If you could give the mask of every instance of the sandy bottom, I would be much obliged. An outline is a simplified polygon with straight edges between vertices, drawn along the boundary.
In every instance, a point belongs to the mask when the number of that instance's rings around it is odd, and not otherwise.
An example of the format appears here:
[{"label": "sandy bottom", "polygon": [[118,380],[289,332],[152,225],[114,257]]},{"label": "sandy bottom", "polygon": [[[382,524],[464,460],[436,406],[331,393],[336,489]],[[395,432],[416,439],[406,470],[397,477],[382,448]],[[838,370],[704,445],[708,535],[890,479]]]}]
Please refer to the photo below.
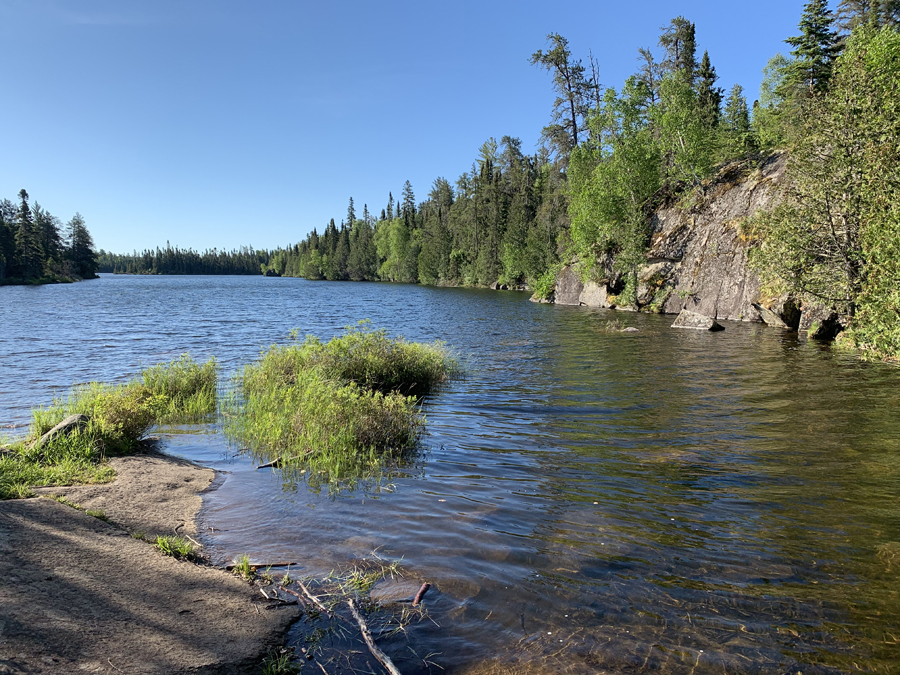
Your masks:
[{"label": "sandy bottom", "polygon": [[215,472],[163,454],[149,453],[111,461],[119,476],[109,485],[45,489],[38,492],[60,495],[88,509],[102,509],[111,522],[107,523],[49,498],[0,501],[0,674],[30,675],[36,673],[224,674],[252,672],[270,648],[281,643],[286,629],[299,613],[295,606],[269,608],[258,590],[224,571],[170,559],[128,533],[144,533],[149,539],[158,534],[193,534],[201,501],[200,492],[210,485]]}]

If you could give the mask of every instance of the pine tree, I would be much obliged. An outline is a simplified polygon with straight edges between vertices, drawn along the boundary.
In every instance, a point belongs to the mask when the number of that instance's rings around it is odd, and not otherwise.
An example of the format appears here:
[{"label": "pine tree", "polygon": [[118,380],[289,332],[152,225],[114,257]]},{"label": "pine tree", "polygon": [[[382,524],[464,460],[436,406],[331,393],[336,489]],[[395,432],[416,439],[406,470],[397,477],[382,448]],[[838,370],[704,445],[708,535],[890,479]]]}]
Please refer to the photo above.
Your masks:
[{"label": "pine tree", "polygon": [[546,52],[539,50],[532,54],[530,62],[553,74],[553,85],[557,95],[552,108],[552,123],[544,128],[543,137],[561,156],[567,157],[569,153],[579,142],[579,135],[584,125],[584,118],[590,107],[592,83],[586,76],[584,68],[580,60],[574,60],[566,39],[558,34],[550,34],[546,37],[551,46]]},{"label": "pine tree", "polygon": [[887,26],[895,27],[900,25],[900,0],[841,0],[838,6],[837,15],[837,25],[846,32],[850,32],[861,25],[872,24],[878,27]]},{"label": "pine tree", "polygon": [[731,90],[725,105],[721,127],[724,150],[727,158],[743,155],[752,150],[756,147],[755,139],[752,131],[747,101],[742,88],[739,84],[735,84]]},{"label": "pine tree", "polygon": [[697,72],[697,80],[698,104],[702,120],[710,129],[718,126],[720,115],[720,108],[724,90],[715,86],[718,76],[709,59],[708,51],[705,51],[699,68]]},{"label": "pine tree", "polygon": [[34,224],[30,207],[28,203],[29,196],[25,189],[19,191],[20,203],[17,218],[16,246],[19,259],[19,270],[24,280],[31,280],[39,278],[43,270],[44,254],[41,247],[40,238]]},{"label": "pine tree", "polygon": [[810,0],[805,6],[799,25],[801,34],[784,41],[795,48],[790,52],[796,59],[791,67],[789,78],[791,84],[805,88],[810,93],[821,93],[827,91],[834,62],[840,51],[840,42],[837,34],[833,29],[835,21],[826,0]]},{"label": "pine tree", "polygon": [[350,197],[348,207],[347,214],[347,218],[346,222],[348,227],[352,227],[356,220],[356,216],[355,212],[354,201],[352,197]]},{"label": "pine tree", "polygon": [[67,256],[76,275],[84,279],[94,278],[98,267],[97,260],[97,255],[94,250],[94,244],[92,238],[85,225],[84,219],[80,213],[76,213],[66,226],[67,240]]},{"label": "pine tree", "polygon": [[689,83],[693,83],[697,68],[696,59],[696,26],[681,15],[671,20],[670,24],[661,28],[662,33],[659,39],[659,45],[665,49],[667,57],[662,63],[665,72],[676,72],[681,74]]}]

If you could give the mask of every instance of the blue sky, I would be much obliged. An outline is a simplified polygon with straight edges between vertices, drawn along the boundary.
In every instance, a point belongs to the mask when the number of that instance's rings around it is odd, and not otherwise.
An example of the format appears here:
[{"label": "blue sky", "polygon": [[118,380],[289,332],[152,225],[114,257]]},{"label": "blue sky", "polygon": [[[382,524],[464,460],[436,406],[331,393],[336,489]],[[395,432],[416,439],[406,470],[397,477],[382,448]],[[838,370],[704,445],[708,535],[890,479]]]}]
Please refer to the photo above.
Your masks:
[{"label": "blue sky", "polygon": [[345,215],[348,197],[380,214],[390,190],[396,196],[408,178],[420,200],[438,175],[454,181],[474,161],[478,148],[488,137],[518,136],[529,153],[535,148],[554,99],[549,75],[527,61],[551,31],[566,36],[575,55],[587,59],[589,49],[601,64],[602,84],[617,87],[637,68],[637,48],[656,46],[660,27],[679,14],[696,23],[699,54],[706,48],[726,90],[740,82],[752,103],[768,58],[789,49],[782,40],[796,33],[803,1],[761,0],[751,3],[684,1],[538,3],[529,1],[461,0],[452,3],[255,0],[0,0],[4,104],[1,109],[4,159],[0,164],[0,196],[12,199],[23,186],[45,208],[64,220],[81,211],[98,247],[119,252],[166,244],[197,248],[274,247],[301,240],[312,228]]}]

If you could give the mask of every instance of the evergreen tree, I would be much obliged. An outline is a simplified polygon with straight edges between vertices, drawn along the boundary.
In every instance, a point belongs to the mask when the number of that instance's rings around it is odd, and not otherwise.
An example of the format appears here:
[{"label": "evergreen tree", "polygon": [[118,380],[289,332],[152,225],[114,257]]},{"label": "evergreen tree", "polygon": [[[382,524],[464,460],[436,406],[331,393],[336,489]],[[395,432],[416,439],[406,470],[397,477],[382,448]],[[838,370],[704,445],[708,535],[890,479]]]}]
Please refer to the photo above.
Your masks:
[{"label": "evergreen tree", "polygon": [[350,197],[348,206],[346,223],[348,227],[352,228],[352,227],[356,221],[356,216],[355,211],[354,202],[352,197]]},{"label": "evergreen tree", "polygon": [[900,25],[900,0],[841,0],[838,6],[836,23],[840,28],[849,33],[859,26],[869,24],[879,27],[884,26],[895,27]]},{"label": "evergreen tree", "polygon": [[743,89],[739,84],[735,84],[730,93],[725,106],[722,122],[721,132],[725,153],[725,157],[730,158],[743,155],[755,148],[755,141],[752,131],[747,101],[743,93]]},{"label": "evergreen tree", "polygon": [[654,106],[659,100],[659,91],[660,85],[663,75],[663,68],[662,64],[656,62],[652,53],[648,48],[639,48],[639,59],[642,63],[642,67],[636,75],[636,79],[644,84],[647,88],[649,104]]},{"label": "evergreen tree", "polygon": [[715,82],[719,79],[714,68],[711,64],[708,51],[705,51],[699,68],[697,72],[697,96],[700,115],[706,125],[712,129],[718,125],[723,94],[723,90],[715,86]]},{"label": "evergreen tree", "polygon": [[662,63],[665,72],[681,74],[687,82],[693,84],[697,68],[696,59],[696,26],[681,15],[671,20],[670,24],[661,28],[662,33],[659,39],[659,45],[665,49],[666,57]]},{"label": "evergreen tree", "polygon": [[789,75],[791,84],[804,88],[810,93],[820,93],[827,91],[834,61],[840,50],[840,42],[837,34],[833,28],[835,20],[829,8],[826,0],[810,0],[805,6],[799,25],[801,34],[784,40],[794,48],[790,53],[797,59],[792,63]]},{"label": "evergreen tree", "polygon": [[592,87],[591,81],[586,78],[585,70],[580,60],[573,59],[566,39],[558,34],[550,34],[546,37],[551,46],[546,52],[538,50],[531,56],[530,63],[553,73],[553,86],[557,94],[552,110],[552,123],[543,129],[543,137],[558,154],[564,157],[579,143],[579,134],[582,130],[585,116],[589,109]]},{"label": "evergreen tree", "polygon": [[41,246],[39,234],[36,229],[28,202],[29,196],[25,189],[19,191],[20,204],[17,215],[16,249],[18,253],[19,271],[23,279],[27,281],[39,278],[43,273],[44,253]]},{"label": "evergreen tree", "polygon": [[74,273],[83,279],[95,278],[98,267],[97,255],[94,250],[94,243],[90,234],[85,226],[85,222],[80,213],[76,213],[66,226],[67,244],[66,256],[70,262]]}]

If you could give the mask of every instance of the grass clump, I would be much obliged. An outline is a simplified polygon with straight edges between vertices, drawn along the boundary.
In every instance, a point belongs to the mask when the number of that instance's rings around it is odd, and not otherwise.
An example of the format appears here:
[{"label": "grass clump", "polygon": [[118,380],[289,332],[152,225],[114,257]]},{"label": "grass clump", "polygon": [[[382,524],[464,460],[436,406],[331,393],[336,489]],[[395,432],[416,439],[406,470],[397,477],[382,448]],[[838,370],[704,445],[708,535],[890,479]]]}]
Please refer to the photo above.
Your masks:
[{"label": "grass clump", "polygon": [[361,321],[355,326],[348,326],[344,335],[323,343],[315,336],[307,336],[304,342],[285,348],[286,365],[296,372],[298,368],[318,367],[330,379],[353,382],[361,388],[386,394],[393,393],[419,397],[429,394],[446,381],[459,374],[460,368],[456,359],[451,356],[443,343],[436,342],[428,344],[407,342],[402,338],[389,338],[385,329],[373,330],[368,321]]},{"label": "grass clump", "polygon": [[297,675],[301,670],[301,666],[292,660],[292,654],[288,649],[283,649],[273,650],[263,659],[261,675]]},{"label": "grass clump", "polygon": [[387,465],[403,458],[416,444],[425,421],[417,400],[459,372],[458,365],[440,342],[429,345],[405,342],[402,338],[389,339],[384,330],[372,331],[364,321],[325,344],[310,336],[304,341],[270,348],[256,363],[248,365],[236,378],[236,389],[227,406],[226,433],[264,458],[279,458],[284,469],[306,472],[311,485],[339,483],[378,475]]},{"label": "grass clump", "polygon": [[237,558],[232,568],[232,573],[237,576],[239,576],[249,582],[256,578],[256,569],[251,563],[248,555],[244,554]]},{"label": "grass clump", "polygon": [[187,354],[183,354],[179,359],[144,369],[141,374],[141,384],[154,395],[164,397],[166,402],[164,408],[159,413],[157,421],[181,423],[200,421],[215,413],[217,408],[217,400],[218,364],[214,358],[202,364],[196,362]]},{"label": "grass clump", "polygon": [[153,546],[165,555],[180,559],[191,561],[198,559],[200,557],[198,551],[192,543],[185,539],[175,536],[167,536],[157,535],[156,539]]},{"label": "grass clump", "polygon": [[[111,481],[115,474],[105,461],[109,455],[134,452],[152,426],[163,421],[192,421],[200,414],[215,412],[215,393],[218,367],[214,360],[199,366],[186,355],[177,360],[146,369],[140,379],[119,386],[94,382],[73,387],[67,398],[55,399],[51,406],[32,410],[33,421],[27,438],[17,441],[0,454],[0,499],[29,496],[31,486],[57,486]],[[40,444],[41,437],[66,418],[75,414],[86,415],[87,422]]]}]

